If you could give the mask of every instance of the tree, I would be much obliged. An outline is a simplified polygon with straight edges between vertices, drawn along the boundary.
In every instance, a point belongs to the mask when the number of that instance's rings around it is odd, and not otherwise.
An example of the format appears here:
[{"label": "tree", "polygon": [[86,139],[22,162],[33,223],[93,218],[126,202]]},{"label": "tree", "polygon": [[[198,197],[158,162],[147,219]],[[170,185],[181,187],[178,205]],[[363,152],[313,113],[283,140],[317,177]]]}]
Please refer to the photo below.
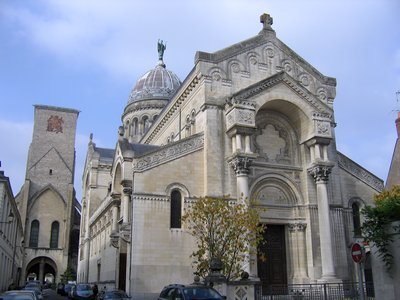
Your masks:
[{"label": "tree", "polygon": [[393,255],[388,248],[396,235],[400,234],[400,226],[391,226],[392,222],[400,220],[400,186],[395,186],[388,190],[384,190],[379,194],[374,196],[375,207],[367,206],[362,210],[365,220],[361,226],[362,234],[365,240],[373,243],[373,247],[377,248],[378,255],[386,265],[386,267],[390,272],[393,262]]},{"label": "tree", "polygon": [[76,272],[69,266],[68,266],[63,274],[60,275],[62,284],[63,283],[67,283],[69,281],[75,281],[76,279]]},{"label": "tree", "polygon": [[187,229],[191,235],[195,237],[197,246],[197,250],[192,253],[193,263],[196,269],[195,275],[205,278],[208,274],[211,259],[220,259],[223,264],[222,272],[228,280],[239,277],[245,260],[245,256],[251,253],[263,239],[264,227],[260,225],[258,209],[242,203],[236,203],[226,197],[222,198],[202,197],[197,200],[185,213],[182,219]]}]

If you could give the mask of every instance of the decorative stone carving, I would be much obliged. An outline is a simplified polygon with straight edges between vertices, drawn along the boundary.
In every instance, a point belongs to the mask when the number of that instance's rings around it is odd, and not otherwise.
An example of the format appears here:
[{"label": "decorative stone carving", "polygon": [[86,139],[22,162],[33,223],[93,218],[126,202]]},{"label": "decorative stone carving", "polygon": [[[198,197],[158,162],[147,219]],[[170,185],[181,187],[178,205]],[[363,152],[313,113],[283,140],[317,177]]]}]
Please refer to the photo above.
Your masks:
[{"label": "decorative stone carving", "polygon": [[202,133],[191,136],[190,138],[189,138],[176,143],[164,146],[159,150],[143,156],[137,159],[133,166],[133,170],[137,172],[141,172],[145,170],[149,169],[167,162],[178,158],[201,149],[204,147],[204,137]]},{"label": "decorative stone carving", "polygon": [[310,78],[308,74],[303,73],[303,75],[302,73],[299,77],[299,81],[302,85],[307,87],[308,86],[310,85]]},{"label": "decorative stone carving", "polygon": [[333,165],[328,163],[327,163],[325,164],[321,164],[315,165],[309,168],[308,170],[309,174],[313,177],[316,183],[321,183],[321,182],[325,183],[327,182],[329,178],[329,173],[330,175]]},{"label": "decorative stone carving", "polygon": [[327,92],[325,88],[319,88],[317,91],[317,95],[318,99],[319,99],[324,102],[327,102],[328,96]]},{"label": "decorative stone carving", "polygon": [[248,174],[250,170],[250,166],[253,159],[247,156],[236,156],[229,161],[229,163],[234,170],[237,175],[246,175]]},{"label": "decorative stone carving", "polygon": [[331,135],[331,128],[330,123],[326,122],[327,121],[316,120],[315,122],[316,130],[316,134],[319,136],[323,136],[330,137]]},{"label": "decorative stone carving", "polygon": [[321,137],[325,137],[330,138],[332,137],[331,128],[331,119],[330,115],[327,115],[323,113],[315,112],[314,114],[313,112],[314,129],[315,135]]},{"label": "decorative stone carving", "polygon": [[291,155],[290,143],[287,131],[282,127],[278,125],[265,124],[263,128],[258,128],[256,133],[255,144],[255,148],[257,153],[268,162],[276,163],[289,164],[292,162]]},{"label": "decorative stone carving", "polygon": [[252,110],[242,109],[238,108],[234,108],[226,115],[227,130],[231,129],[234,126],[238,126],[255,127],[255,112]]},{"label": "decorative stone carving", "polygon": [[305,230],[307,226],[307,224],[305,223],[296,223],[296,227],[297,231],[305,231]]},{"label": "decorative stone carving", "polygon": [[64,123],[63,118],[56,115],[51,115],[48,120],[47,123],[47,131],[52,132],[58,133],[62,133],[63,131],[63,129],[62,124]]},{"label": "decorative stone carving", "polygon": [[269,58],[273,58],[275,56],[275,52],[273,48],[270,46],[266,48],[265,51],[267,57]]},{"label": "decorative stone carving", "polygon": [[384,187],[383,181],[354,162],[347,157],[342,154],[343,153],[338,152],[338,163],[339,167],[340,167],[359,179],[376,190],[378,191],[382,191]]}]

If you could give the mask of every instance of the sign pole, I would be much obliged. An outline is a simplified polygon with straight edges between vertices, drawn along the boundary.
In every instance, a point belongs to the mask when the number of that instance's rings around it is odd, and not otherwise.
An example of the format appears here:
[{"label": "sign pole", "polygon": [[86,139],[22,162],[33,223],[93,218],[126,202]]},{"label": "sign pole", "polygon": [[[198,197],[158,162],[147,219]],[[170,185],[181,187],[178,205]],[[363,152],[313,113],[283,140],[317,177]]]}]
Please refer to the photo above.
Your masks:
[{"label": "sign pole", "polygon": [[359,292],[360,300],[365,300],[365,296],[363,282],[363,262],[365,257],[364,248],[358,243],[354,243],[351,247],[351,255],[353,260],[358,266],[358,275],[359,281],[358,279]]},{"label": "sign pole", "polygon": [[364,286],[363,283],[363,263],[361,262],[359,263],[358,264],[358,275],[359,279],[358,284],[359,282],[359,288],[360,300],[365,300]]}]

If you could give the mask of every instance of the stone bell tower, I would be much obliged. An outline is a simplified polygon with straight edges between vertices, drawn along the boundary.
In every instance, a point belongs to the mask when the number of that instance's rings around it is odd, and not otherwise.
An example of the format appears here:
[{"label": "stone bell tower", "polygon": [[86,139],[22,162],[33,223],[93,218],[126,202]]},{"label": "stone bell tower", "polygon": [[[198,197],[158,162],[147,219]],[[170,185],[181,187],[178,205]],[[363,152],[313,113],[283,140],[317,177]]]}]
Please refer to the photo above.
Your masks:
[{"label": "stone bell tower", "polygon": [[24,241],[25,259],[23,263],[22,278],[28,280],[59,281],[61,275],[69,265],[75,270],[74,261],[76,256],[71,248],[71,242],[75,233],[79,238],[79,214],[80,206],[75,197],[74,182],[75,158],[75,140],[77,119],[79,111],[72,109],[40,105],[35,105],[33,137],[29,150],[25,181],[17,200],[24,226]]}]

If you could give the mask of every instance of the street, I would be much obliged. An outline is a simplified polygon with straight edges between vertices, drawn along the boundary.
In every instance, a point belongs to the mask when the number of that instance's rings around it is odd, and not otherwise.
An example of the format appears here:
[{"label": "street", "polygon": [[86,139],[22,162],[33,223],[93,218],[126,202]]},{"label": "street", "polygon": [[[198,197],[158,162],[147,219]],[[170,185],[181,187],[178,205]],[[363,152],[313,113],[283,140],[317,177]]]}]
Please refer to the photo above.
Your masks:
[{"label": "street", "polygon": [[66,296],[62,296],[58,294],[57,293],[55,290],[51,289],[43,289],[43,291],[42,291],[44,299],[55,300],[65,300],[69,298]]}]

